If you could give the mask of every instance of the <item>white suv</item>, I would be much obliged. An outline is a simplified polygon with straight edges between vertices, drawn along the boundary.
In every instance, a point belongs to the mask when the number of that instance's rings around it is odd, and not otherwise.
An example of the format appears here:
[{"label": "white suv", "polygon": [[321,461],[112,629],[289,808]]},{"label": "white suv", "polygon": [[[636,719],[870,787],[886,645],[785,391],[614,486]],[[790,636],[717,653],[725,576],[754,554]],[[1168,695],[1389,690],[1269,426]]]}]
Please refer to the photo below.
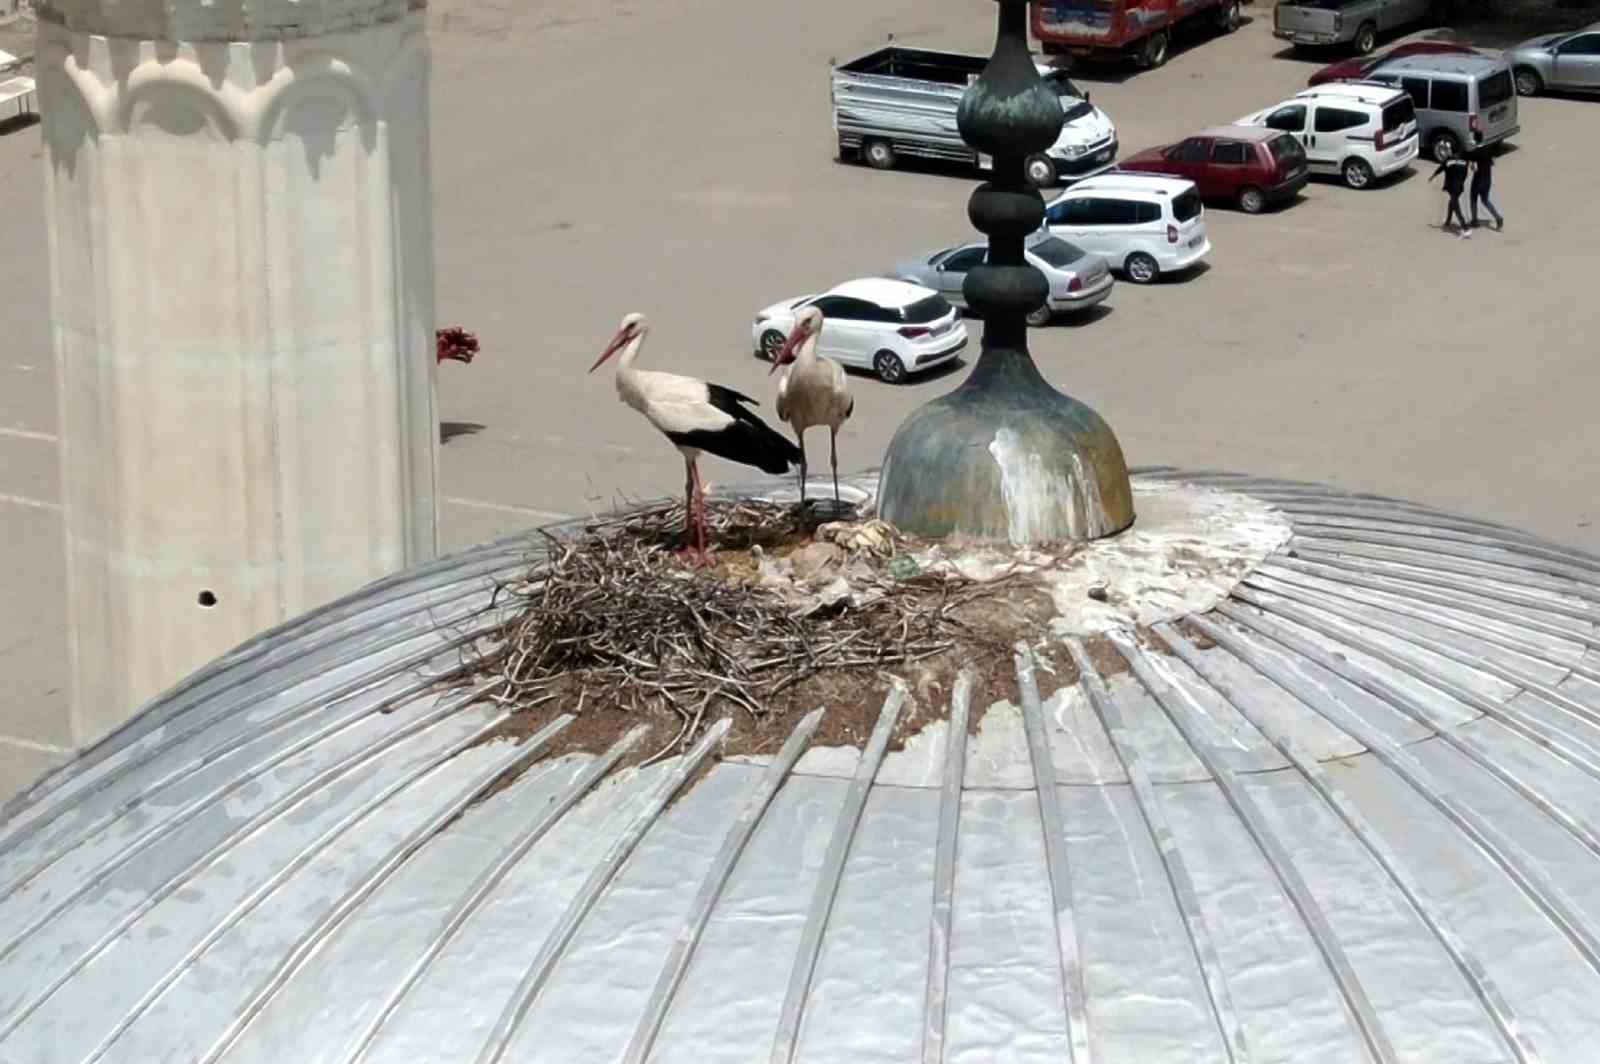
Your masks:
[{"label": "white suv", "polygon": [[1413,101],[1405,91],[1389,86],[1367,83],[1328,83],[1302,92],[1276,106],[1239,119],[1237,124],[1263,126],[1291,133],[1302,143],[1311,172],[1340,176],[1349,187],[1360,189],[1368,187],[1374,180],[1406,168],[1418,154],[1417,123]]},{"label": "white suv", "polygon": [[1183,270],[1202,260],[1210,251],[1200,197],[1194,182],[1185,179],[1114,172],[1080,181],[1046,207],[1045,225],[1050,232],[1102,257],[1136,283],[1147,284],[1156,281],[1163,274]]}]

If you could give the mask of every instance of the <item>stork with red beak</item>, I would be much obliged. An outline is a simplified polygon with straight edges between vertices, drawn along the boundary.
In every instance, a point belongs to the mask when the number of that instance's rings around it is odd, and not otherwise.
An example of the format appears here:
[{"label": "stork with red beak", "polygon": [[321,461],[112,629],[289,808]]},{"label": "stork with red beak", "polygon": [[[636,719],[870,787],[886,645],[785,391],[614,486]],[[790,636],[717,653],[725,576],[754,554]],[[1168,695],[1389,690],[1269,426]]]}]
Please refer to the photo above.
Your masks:
[{"label": "stork with red beak", "polygon": [[785,473],[802,459],[799,450],[747,408],[757,401],[734,390],[691,377],[639,369],[634,365],[649,327],[644,315],[632,312],[623,319],[615,336],[591,367],[591,373],[620,351],[615,385],[620,399],[643,416],[675,445],[684,458],[686,470],[686,553],[700,565],[708,562],[704,507],[704,491],[697,464],[702,451],[774,474]]},{"label": "stork with red beak", "polygon": [[773,362],[772,373],[787,364],[793,367],[779,380],[776,407],[779,418],[789,423],[795,432],[799,451],[801,504],[805,503],[807,464],[804,446],[804,433],[808,428],[825,425],[829,428],[835,505],[839,503],[837,448],[837,432],[853,411],[853,399],[849,394],[845,372],[839,364],[817,353],[817,339],[824,322],[824,315],[816,306],[808,306],[800,312],[793,330]]}]

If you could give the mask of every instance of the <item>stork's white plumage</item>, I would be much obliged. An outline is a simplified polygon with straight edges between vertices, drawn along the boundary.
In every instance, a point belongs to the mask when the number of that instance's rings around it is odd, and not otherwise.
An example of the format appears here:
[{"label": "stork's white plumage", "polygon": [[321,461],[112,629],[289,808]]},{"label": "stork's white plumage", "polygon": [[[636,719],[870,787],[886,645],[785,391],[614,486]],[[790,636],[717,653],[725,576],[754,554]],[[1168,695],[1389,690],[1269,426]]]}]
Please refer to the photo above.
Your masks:
[{"label": "stork's white plumage", "polygon": [[801,310],[791,334],[774,360],[773,371],[786,364],[791,367],[779,381],[776,408],[779,418],[789,423],[795,432],[799,451],[801,501],[804,505],[807,470],[803,433],[809,428],[826,425],[829,429],[835,504],[839,503],[837,448],[837,431],[853,412],[853,399],[849,394],[846,374],[839,364],[817,353],[817,339],[824,323],[824,314],[813,305]]},{"label": "stork's white plumage", "polygon": [[636,368],[635,363],[649,326],[643,314],[631,313],[624,318],[615,336],[591,367],[591,373],[620,351],[615,387],[622,401],[642,414],[678,448],[686,465],[686,532],[690,541],[686,550],[702,564],[707,560],[702,484],[696,463],[703,452],[778,475],[801,461],[801,451],[747,408],[757,401],[729,388],[691,377]]}]

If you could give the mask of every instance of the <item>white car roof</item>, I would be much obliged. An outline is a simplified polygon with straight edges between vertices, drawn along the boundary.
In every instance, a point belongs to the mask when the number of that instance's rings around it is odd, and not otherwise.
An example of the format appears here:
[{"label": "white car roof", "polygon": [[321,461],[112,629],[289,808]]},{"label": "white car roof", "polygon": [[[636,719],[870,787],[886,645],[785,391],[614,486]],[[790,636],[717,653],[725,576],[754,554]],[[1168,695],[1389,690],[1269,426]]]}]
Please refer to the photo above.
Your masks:
[{"label": "white car roof", "polygon": [[1108,173],[1076,182],[1060,197],[1054,202],[1087,192],[1113,192],[1141,194],[1163,199],[1169,199],[1195,187],[1193,182],[1187,179],[1175,177],[1126,173]]},{"label": "white car roof", "polygon": [[917,284],[886,278],[861,278],[842,283],[829,290],[826,294],[862,299],[887,307],[898,308],[937,294],[934,290]]},{"label": "white car roof", "polygon": [[1382,106],[1405,94],[1404,90],[1396,87],[1366,83],[1347,82],[1343,83],[1330,83],[1308,89],[1296,94],[1295,100],[1304,99],[1329,98],[1362,103],[1374,106]]}]

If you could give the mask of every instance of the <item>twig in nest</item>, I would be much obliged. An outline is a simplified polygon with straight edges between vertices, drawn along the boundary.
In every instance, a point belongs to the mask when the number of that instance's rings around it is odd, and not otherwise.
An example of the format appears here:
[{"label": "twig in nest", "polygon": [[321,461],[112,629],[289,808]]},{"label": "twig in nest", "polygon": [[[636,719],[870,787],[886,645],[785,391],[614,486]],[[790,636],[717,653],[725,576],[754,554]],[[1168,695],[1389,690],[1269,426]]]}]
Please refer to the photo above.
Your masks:
[{"label": "twig in nest", "polygon": [[[467,675],[502,680],[501,698],[524,705],[547,701],[577,685],[579,713],[587,702],[635,710],[672,708],[685,722],[674,739],[649,759],[654,761],[695,738],[712,707],[721,702],[762,718],[774,697],[819,673],[881,668],[937,655],[976,635],[950,611],[975,597],[1005,586],[1006,578],[986,585],[951,577],[925,576],[896,581],[879,572],[858,580],[858,587],[882,593],[868,603],[795,616],[790,602],[768,589],[744,584],[724,572],[688,573],[668,553],[682,543],[683,507],[675,503],[597,520],[574,540],[547,535],[546,557],[520,578],[496,586],[494,596],[501,623],[468,652]],[[759,546],[772,553],[806,538],[791,507],[752,500],[708,503],[706,522],[727,556]]]}]

